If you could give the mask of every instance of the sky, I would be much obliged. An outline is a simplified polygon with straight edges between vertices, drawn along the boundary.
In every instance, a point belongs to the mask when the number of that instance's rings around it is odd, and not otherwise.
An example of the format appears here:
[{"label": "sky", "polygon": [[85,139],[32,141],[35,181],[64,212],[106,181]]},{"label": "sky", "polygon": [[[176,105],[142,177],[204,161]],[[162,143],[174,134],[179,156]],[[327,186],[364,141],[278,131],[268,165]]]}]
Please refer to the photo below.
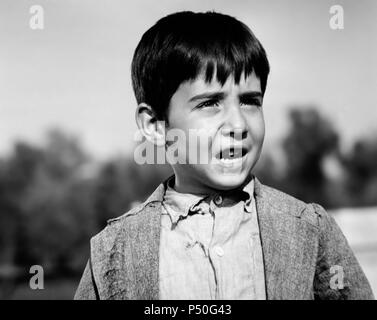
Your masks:
[{"label": "sky", "polygon": [[[221,1],[199,0],[140,0],[136,1],[104,0],[0,0],[0,156],[8,153],[16,140],[24,140],[41,144],[46,130],[56,127],[76,135],[88,151],[95,156],[101,158],[132,152],[134,144],[136,102],[131,85],[130,69],[133,52],[143,33],[160,18],[170,13],[183,10],[200,11],[214,10],[234,16],[248,25],[263,44],[267,52],[271,66],[271,71],[264,101],[266,128],[265,146],[272,148],[283,136],[288,129],[287,112],[293,106],[307,107],[314,106],[330,119],[339,132],[344,145],[350,145],[356,138],[377,135],[377,62],[377,0],[331,0],[314,1],[306,0]],[[344,30],[331,30],[329,22],[332,15],[329,11],[332,5],[342,5],[344,12]],[[32,30],[29,25],[31,16],[30,7],[37,4],[44,8],[44,30]]]}]

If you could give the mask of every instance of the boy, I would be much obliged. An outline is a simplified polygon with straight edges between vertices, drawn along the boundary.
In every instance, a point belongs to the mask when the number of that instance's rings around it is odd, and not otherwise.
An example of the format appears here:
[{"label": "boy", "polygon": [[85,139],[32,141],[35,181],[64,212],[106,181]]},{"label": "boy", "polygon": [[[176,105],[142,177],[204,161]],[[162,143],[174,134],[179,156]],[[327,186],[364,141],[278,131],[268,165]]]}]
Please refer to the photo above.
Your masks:
[{"label": "boy", "polygon": [[[181,12],[163,18],[144,34],[135,52],[132,65],[132,81],[138,105],[136,116],[138,126],[148,140],[164,147],[175,175],[159,186],[145,202],[122,216],[109,221],[108,226],[91,240],[91,255],[76,293],[77,299],[374,299],[366,278],[341,232],[333,220],[319,204],[308,204],[262,184],[251,172],[261,153],[264,136],[264,123],[262,105],[269,72],[269,65],[265,51],[250,29],[233,17],[212,12],[203,13]],[[171,130],[181,132],[186,139],[168,139]],[[198,145],[186,140],[194,132],[196,138],[205,136]],[[192,153],[206,156],[207,161],[193,161]],[[179,153],[179,159],[174,159],[172,148]]]}]

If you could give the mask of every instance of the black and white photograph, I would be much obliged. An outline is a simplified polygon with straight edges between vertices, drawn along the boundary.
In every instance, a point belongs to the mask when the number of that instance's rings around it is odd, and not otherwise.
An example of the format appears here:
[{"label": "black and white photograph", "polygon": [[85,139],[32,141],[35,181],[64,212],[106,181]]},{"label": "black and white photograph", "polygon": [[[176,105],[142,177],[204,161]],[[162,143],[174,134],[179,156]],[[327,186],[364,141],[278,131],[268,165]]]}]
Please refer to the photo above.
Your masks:
[{"label": "black and white photograph", "polygon": [[0,0],[0,300],[145,300],[139,315],[176,317],[216,315],[231,317],[236,311],[233,300],[375,300],[377,288],[377,1],[373,0],[246,0],[160,0],[121,1],[117,0]]}]

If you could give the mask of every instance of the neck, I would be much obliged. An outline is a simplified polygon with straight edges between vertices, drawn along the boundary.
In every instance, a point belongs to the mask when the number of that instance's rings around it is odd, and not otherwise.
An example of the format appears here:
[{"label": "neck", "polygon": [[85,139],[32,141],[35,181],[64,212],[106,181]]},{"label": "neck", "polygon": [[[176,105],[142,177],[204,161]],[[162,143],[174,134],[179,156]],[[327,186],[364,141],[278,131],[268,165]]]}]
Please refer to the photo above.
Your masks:
[{"label": "neck", "polygon": [[185,179],[183,179],[177,175],[175,175],[175,179],[173,180],[173,184],[171,185],[174,189],[176,191],[180,193],[186,193],[198,195],[207,195],[212,194],[217,192],[217,190],[203,184],[199,181],[198,182],[188,181]]},{"label": "neck", "polygon": [[220,192],[230,192],[236,189],[243,189],[250,181],[253,177],[253,175],[249,175],[247,179],[239,186],[235,188],[228,190],[219,190],[204,184],[200,181],[194,181],[191,179],[186,179],[180,176],[175,173],[174,179],[172,179],[170,186],[176,191],[180,193],[187,193],[197,195],[208,195]]}]

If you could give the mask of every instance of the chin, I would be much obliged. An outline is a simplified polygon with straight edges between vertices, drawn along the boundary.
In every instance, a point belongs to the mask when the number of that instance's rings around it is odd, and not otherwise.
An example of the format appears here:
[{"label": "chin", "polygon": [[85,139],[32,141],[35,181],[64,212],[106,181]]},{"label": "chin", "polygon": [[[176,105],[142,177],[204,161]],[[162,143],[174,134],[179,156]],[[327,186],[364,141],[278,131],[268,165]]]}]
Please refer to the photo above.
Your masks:
[{"label": "chin", "polygon": [[249,175],[246,171],[245,173],[231,174],[218,174],[210,179],[212,183],[214,188],[218,190],[230,190],[238,187],[243,184]]}]

